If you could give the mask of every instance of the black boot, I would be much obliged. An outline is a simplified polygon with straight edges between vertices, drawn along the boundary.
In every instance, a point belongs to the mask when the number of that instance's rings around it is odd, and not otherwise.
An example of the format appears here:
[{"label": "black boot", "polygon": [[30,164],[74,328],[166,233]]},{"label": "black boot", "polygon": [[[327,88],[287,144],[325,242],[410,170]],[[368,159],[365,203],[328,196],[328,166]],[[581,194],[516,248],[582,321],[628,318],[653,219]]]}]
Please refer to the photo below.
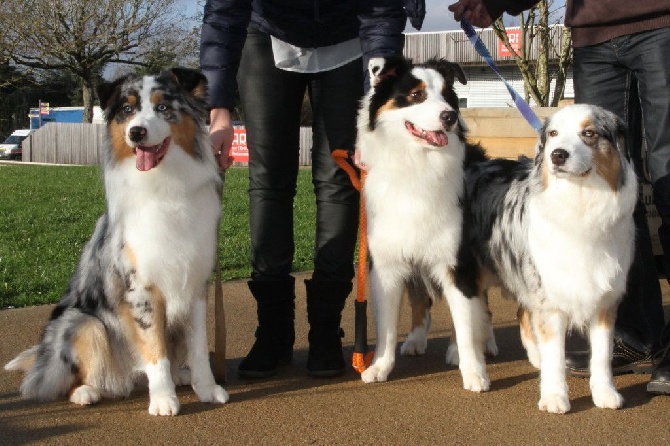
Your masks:
[{"label": "black boot", "polygon": [[294,323],[295,309],[295,301],[294,285],[295,281],[292,277],[289,281],[249,281],[248,286],[257,302],[258,325],[255,336],[256,340],[249,353],[238,366],[238,376],[245,378],[263,378],[275,375],[278,366],[289,364],[292,360],[293,348],[295,337]]},{"label": "black boot", "polygon": [[342,349],[342,338],[344,334],[340,326],[342,312],[347,297],[352,289],[352,283],[343,281],[319,281],[313,280],[305,280],[307,295],[307,308],[310,327],[308,336],[309,346],[308,358],[306,367],[308,375],[315,377],[331,377],[343,374],[346,366]]}]

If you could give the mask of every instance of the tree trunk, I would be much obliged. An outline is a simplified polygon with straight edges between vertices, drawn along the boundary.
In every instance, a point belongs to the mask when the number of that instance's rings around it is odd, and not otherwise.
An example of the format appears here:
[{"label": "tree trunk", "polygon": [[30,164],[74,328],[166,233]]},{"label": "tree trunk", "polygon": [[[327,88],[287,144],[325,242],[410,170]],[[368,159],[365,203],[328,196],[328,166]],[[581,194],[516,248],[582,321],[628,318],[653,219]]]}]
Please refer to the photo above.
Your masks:
[{"label": "tree trunk", "polygon": [[85,123],[91,123],[93,119],[94,95],[94,87],[92,82],[84,80],[82,84],[82,93],[84,110],[83,121]]}]

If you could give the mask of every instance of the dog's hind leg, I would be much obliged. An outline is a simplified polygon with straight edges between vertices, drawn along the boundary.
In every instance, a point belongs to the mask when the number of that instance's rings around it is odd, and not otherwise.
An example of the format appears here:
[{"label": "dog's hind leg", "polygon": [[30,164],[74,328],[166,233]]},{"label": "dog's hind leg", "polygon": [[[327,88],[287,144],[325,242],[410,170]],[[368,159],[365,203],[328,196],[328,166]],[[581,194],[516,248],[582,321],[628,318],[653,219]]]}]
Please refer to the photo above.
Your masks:
[{"label": "dog's hind leg", "polygon": [[485,303],[478,297],[466,297],[459,289],[452,285],[446,287],[445,294],[452,316],[454,332],[457,344],[458,365],[462,375],[464,389],[476,392],[487,391],[491,385],[486,372],[486,367],[484,353],[485,335],[486,330],[482,329],[489,320]]},{"label": "dog's hind leg", "polygon": [[613,352],[613,345],[614,323],[616,312],[616,305],[611,308],[605,309],[601,309],[590,322],[589,331],[589,338],[591,350],[590,377],[590,386],[593,400],[595,405],[600,408],[618,409],[622,407],[624,402],[623,397],[617,391],[614,385],[611,364]]},{"label": "dog's hind leg", "polygon": [[400,354],[409,356],[418,355],[423,355],[427,347],[427,339],[431,323],[431,309],[432,301],[426,294],[417,295],[417,291],[408,286],[409,298],[412,314],[412,325],[406,340],[402,345],[400,349]]},{"label": "dog's hind leg", "polygon": [[[399,274],[390,273],[383,276],[380,273],[379,263],[374,265],[370,272],[371,299],[374,311],[377,337],[374,359],[371,365],[361,375],[361,379],[366,383],[386,381],[395,364],[395,352],[397,340],[397,331],[398,319],[404,284]],[[390,266],[385,271],[394,271],[398,268]]]},{"label": "dog's hind leg", "polygon": [[539,409],[552,413],[564,413],[570,411],[570,404],[568,394],[568,389],[565,376],[565,340],[567,325],[567,316],[561,312],[548,310],[538,310],[531,313],[530,318],[538,344],[540,353],[540,399],[538,405]]},{"label": "dog's hind leg", "polygon": [[209,352],[207,340],[206,323],[206,301],[204,297],[200,298],[196,297],[192,303],[191,312],[191,332],[187,339],[188,349],[188,362],[191,373],[191,384],[201,402],[224,403],[228,401],[229,397],[226,391],[220,386],[216,384],[211,369],[209,361]]}]

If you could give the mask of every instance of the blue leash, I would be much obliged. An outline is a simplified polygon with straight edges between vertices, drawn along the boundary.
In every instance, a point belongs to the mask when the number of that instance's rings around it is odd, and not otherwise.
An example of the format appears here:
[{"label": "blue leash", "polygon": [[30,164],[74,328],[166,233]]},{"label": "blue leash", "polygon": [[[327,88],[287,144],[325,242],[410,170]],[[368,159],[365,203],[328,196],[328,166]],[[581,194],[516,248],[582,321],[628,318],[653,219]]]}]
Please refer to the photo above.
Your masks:
[{"label": "blue leash", "polygon": [[477,51],[502,81],[513,99],[516,106],[526,120],[537,133],[540,133],[543,126],[542,122],[525,101],[512,87],[503,77],[489,52],[481,40],[477,35],[473,27],[466,20],[461,20],[461,26],[467,36]]}]

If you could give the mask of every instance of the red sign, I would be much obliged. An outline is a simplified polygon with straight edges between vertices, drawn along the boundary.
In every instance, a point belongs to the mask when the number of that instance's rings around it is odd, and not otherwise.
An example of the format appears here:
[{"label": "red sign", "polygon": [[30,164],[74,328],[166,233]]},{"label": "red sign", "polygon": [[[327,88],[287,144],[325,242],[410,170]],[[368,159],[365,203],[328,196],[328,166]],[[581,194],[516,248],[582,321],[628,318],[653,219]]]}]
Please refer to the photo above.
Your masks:
[{"label": "red sign", "polygon": [[[505,30],[510,44],[513,50],[518,54],[521,46],[521,29],[516,29],[514,30]],[[508,49],[501,40],[498,40],[498,57],[511,57],[512,53]]]},{"label": "red sign", "polygon": [[234,162],[248,162],[249,157],[246,139],[246,129],[242,127],[235,127],[234,132],[234,137],[231,149],[231,154],[234,158]]}]

